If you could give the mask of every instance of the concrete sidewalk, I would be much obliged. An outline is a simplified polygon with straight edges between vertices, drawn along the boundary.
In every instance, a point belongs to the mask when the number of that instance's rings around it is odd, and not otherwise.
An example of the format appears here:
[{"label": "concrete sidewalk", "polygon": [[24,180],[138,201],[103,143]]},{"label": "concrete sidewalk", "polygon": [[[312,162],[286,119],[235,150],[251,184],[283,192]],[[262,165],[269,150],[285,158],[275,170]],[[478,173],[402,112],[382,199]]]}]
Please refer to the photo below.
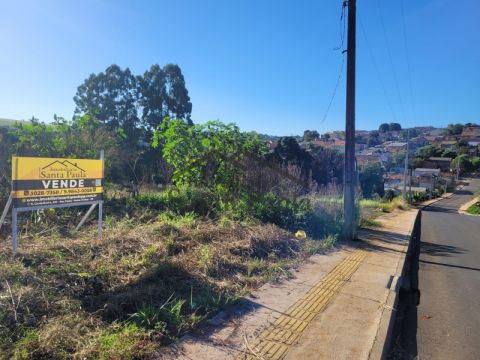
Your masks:
[{"label": "concrete sidewalk", "polygon": [[384,215],[376,220],[383,225],[375,230],[361,230],[358,235],[362,241],[353,243],[329,254],[314,256],[296,272],[294,278],[278,284],[267,284],[233,308],[216,316],[204,330],[203,335],[186,338],[160,355],[160,359],[371,359],[381,359],[385,342],[388,338],[392,315],[398,298],[398,286],[411,233],[418,210],[407,210]]}]

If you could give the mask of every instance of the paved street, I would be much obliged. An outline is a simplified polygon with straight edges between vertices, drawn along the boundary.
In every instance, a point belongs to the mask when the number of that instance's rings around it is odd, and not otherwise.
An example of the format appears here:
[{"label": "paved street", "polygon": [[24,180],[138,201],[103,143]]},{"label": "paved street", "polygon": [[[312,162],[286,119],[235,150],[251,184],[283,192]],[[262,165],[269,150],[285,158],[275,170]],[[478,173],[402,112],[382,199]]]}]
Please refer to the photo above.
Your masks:
[{"label": "paved street", "polygon": [[416,343],[419,359],[480,359],[480,217],[461,215],[456,211],[462,204],[472,199],[473,194],[480,188],[480,180],[472,180],[467,186],[451,197],[433,204],[423,211],[421,233],[421,248],[419,268],[419,286],[421,293],[421,299],[417,315],[417,330]]}]

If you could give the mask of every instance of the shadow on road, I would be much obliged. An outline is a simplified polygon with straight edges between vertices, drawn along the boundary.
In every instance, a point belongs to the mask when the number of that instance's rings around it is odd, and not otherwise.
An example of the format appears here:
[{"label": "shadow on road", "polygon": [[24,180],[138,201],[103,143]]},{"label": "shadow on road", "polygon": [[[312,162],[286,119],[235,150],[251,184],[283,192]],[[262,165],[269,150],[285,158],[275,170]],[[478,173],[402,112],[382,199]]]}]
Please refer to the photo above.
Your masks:
[{"label": "shadow on road", "polygon": [[427,254],[431,256],[438,256],[445,257],[450,256],[453,254],[460,254],[465,252],[466,250],[459,247],[447,245],[443,245],[426,242],[420,242],[420,253]]},{"label": "shadow on road", "polygon": [[474,195],[474,193],[472,191],[468,190],[459,190],[454,192],[456,193],[454,194],[459,195]]},{"label": "shadow on road", "polygon": [[420,260],[420,263],[424,263],[429,264],[443,266],[461,269],[468,270],[476,271],[480,271],[480,268],[470,267],[458,265],[441,263],[437,262],[422,260]]},{"label": "shadow on road", "polygon": [[405,359],[412,360],[417,359],[418,352],[417,343],[417,307],[420,302],[420,295],[418,277],[419,266],[421,229],[421,211],[415,225],[406,260],[402,284],[400,291],[395,323],[393,331],[391,348],[386,358],[390,360]]},{"label": "shadow on road", "polygon": [[458,214],[458,210],[456,207],[451,209],[449,208],[434,205],[430,205],[423,210],[423,211],[434,212],[440,212],[445,213]]}]

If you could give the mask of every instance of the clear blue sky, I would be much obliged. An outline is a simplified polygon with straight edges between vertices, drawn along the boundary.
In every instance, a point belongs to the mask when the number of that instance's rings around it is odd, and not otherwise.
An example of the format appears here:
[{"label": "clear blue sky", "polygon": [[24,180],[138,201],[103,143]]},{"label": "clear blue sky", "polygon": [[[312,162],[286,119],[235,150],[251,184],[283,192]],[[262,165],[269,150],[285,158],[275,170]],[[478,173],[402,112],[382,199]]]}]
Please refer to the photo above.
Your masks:
[{"label": "clear blue sky", "polygon": [[[0,117],[22,119],[34,116],[50,122],[54,113],[71,118],[74,108],[73,98],[77,88],[90,73],[102,71],[113,62],[138,74],[142,73],[152,64],[178,63],[182,69],[193,104],[193,121],[198,122],[219,119],[226,122],[236,122],[242,129],[280,135],[301,134],[305,128],[323,131],[344,128],[345,72],[326,121],[322,122],[340,70],[342,52],[333,50],[340,42],[341,0],[269,0],[241,0],[97,1],[0,0]],[[480,2],[476,0],[404,0],[406,38],[411,74],[411,92],[410,86],[400,0],[358,0],[357,129],[374,129],[382,122],[396,121],[408,126],[421,125],[441,126],[451,122],[480,122]],[[389,55],[382,26],[382,18],[390,49]]]}]

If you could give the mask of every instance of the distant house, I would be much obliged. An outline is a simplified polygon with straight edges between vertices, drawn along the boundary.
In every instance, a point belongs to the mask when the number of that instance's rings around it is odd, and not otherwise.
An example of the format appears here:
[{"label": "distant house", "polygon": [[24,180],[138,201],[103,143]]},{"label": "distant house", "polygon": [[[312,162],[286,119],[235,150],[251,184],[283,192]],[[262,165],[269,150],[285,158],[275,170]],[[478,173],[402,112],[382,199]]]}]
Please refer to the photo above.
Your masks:
[{"label": "distant house", "polygon": [[385,173],[384,176],[384,190],[393,189],[391,190],[400,188],[403,184],[404,175],[403,174],[395,173]]},{"label": "distant house", "polygon": [[471,139],[480,138],[480,126],[474,126],[470,127],[464,127],[461,135],[463,138],[467,138]]},{"label": "distant house", "polygon": [[452,158],[444,157],[430,157],[429,159],[425,161],[423,165],[424,165],[425,168],[440,169],[442,171],[450,171],[451,167]]},{"label": "distant house", "polygon": [[376,162],[381,164],[381,157],[379,153],[374,153],[370,152],[372,153],[359,153],[355,155],[356,157],[357,165],[361,167],[365,165],[366,163],[371,162]]},{"label": "distant house", "polygon": [[435,145],[433,144],[438,144],[443,140],[443,136],[431,135],[427,135],[429,136],[425,136],[426,141],[430,144]]},{"label": "distant house", "polygon": [[324,148],[333,148],[335,144],[335,139],[327,138],[323,139],[317,139],[313,141],[312,140],[312,144],[317,145],[315,146],[320,146]]},{"label": "distant house", "polygon": [[454,140],[444,140],[440,142],[440,147],[443,149],[454,150],[457,142]]},{"label": "distant house", "polygon": [[385,146],[385,150],[392,153],[398,153],[406,150],[407,146],[407,143],[405,142],[393,142],[389,143],[386,143]]},{"label": "distant house", "polygon": [[411,145],[413,145],[413,147],[420,147],[424,146],[428,144],[428,142],[426,138],[422,136],[418,136],[418,137],[413,138],[409,140]]},{"label": "distant house", "polygon": [[433,129],[429,131],[429,135],[436,136],[443,136],[444,132],[445,134],[446,129],[442,128],[433,128]]},{"label": "distant house", "polygon": [[476,146],[480,145],[480,138],[479,140],[475,140],[471,141],[468,142],[469,146],[474,147],[478,147]]},{"label": "distant house", "polygon": [[355,143],[355,151],[357,152],[361,151],[366,148],[366,144],[359,143]]},{"label": "distant house", "polygon": [[417,168],[413,171],[412,178],[412,184],[415,186],[424,187],[429,190],[432,191],[434,188],[440,175],[440,169]]},{"label": "distant house", "polygon": [[345,132],[343,131],[332,131],[328,133],[331,138],[337,139],[341,139],[341,140],[345,139]]},{"label": "distant house", "polygon": [[[332,149],[337,150],[341,152],[345,152],[345,141],[331,138],[327,139],[319,139],[312,141],[312,145],[313,144],[317,146],[320,146],[326,149]],[[357,143],[356,145],[356,150],[357,148]]]},{"label": "distant house", "polygon": [[422,133],[428,133],[434,129],[432,126],[418,126],[413,128],[415,129]]},{"label": "distant house", "polygon": [[382,163],[382,164],[385,168],[389,168],[391,166],[392,162],[392,155],[389,153],[381,153],[380,155],[380,159]]},{"label": "distant house", "polygon": [[337,150],[341,152],[345,152],[345,141],[343,140],[335,140],[334,144],[333,149]]}]

